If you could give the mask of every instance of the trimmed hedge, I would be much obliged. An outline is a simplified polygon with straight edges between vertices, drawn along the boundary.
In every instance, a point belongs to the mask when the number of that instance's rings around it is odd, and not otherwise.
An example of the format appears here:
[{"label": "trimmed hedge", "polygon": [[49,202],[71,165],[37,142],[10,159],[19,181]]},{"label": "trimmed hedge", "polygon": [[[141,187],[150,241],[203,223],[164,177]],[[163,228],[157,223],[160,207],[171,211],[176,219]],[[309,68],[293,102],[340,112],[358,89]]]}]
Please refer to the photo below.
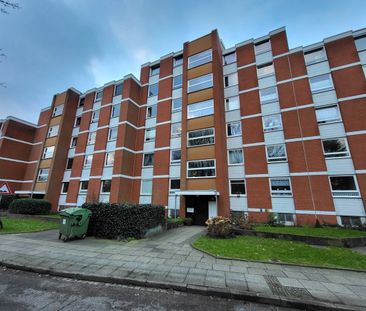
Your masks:
[{"label": "trimmed hedge", "polygon": [[168,230],[173,228],[177,228],[183,226],[184,224],[184,219],[180,217],[176,217],[178,218],[168,218],[167,221],[167,228]]},{"label": "trimmed hedge", "polygon": [[150,228],[154,228],[160,225],[163,226],[165,223],[165,206],[145,204],[146,205],[122,203],[121,204],[99,203],[84,203],[82,207],[89,209],[92,213],[89,223],[88,231],[88,235],[102,238],[113,239],[142,238]]},{"label": "trimmed hedge", "polygon": [[9,213],[18,214],[34,215],[38,215],[49,214],[51,210],[51,204],[49,201],[41,199],[23,198],[25,199],[19,199],[13,200],[10,204],[9,209]]},{"label": "trimmed hedge", "polygon": [[1,195],[0,204],[0,209],[8,209],[11,202],[20,197],[17,195]]}]

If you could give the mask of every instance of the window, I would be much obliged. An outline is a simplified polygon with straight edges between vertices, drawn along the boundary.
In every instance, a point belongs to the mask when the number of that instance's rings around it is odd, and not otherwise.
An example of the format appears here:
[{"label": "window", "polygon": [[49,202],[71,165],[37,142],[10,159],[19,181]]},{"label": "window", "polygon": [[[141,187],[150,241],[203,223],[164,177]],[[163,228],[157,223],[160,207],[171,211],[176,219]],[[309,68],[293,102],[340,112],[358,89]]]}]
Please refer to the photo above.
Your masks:
[{"label": "window", "polygon": [[80,99],[78,107],[83,107],[85,103],[85,96],[84,98],[80,98]]},{"label": "window", "polygon": [[93,111],[92,116],[91,123],[94,123],[98,122],[99,118],[100,110],[95,110],[97,111]]},{"label": "window", "polygon": [[343,226],[348,227],[361,227],[362,225],[361,218],[356,216],[341,216],[341,221]]},{"label": "window", "polygon": [[143,159],[143,166],[146,167],[153,166],[154,162],[154,154],[152,153],[146,153],[148,154],[144,154]]},{"label": "window", "polygon": [[237,96],[233,97],[227,98],[225,100],[225,107],[226,111],[237,110],[235,109],[240,109],[240,106],[239,97]]},{"label": "window", "polygon": [[171,150],[171,160],[170,160],[172,164],[179,163],[181,162],[181,150],[179,149],[175,150]]},{"label": "window", "polygon": [[225,75],[224,78],[224,86],[227,87],[233,86],[238,84],[238,74],[236,73],[232,73],[234,74]]},{"label": "window", "polygon": [[63,104],[55,107],[54,108],[53,112],[52,117],[56,117],[62,114],[63,112],[64,105]]},{"label": "window", "polygon": [[310,65],[316,63],[324,61],[326,59],[325,56],[325,52],[323,48],[319,48],[321,49],[318,49],[306,52],[304,54],[305,61],[306,65]]},{"label": "window", "polygon": [[211,160],[188,161],[187,164],[187,177],[190,178],[198,178],[211,177],[215,177],[215,160]]},{"label": "window", "polygon": [[108,152],[107,154],[106,152],[105,162],[105,166],[112,166],[114,165],[115,153],[116,152]]},{"label": "window", "polygon": [[120,84],[115,85],[114,94],[114,96],[122,95],[123,89],[123,83],[118,83]]},{"label": "window", "polygon": [[329,73],[324,75],[318,76],[310,78],[309,79],[311,91],[314,93],[326,90],[332,89],[333,87]]},{"label": "window", "polygon": [[243,154],[243,150],[241,149],[233,149],[228,151],[228,162],[230,165],[237,164],[243,164],[244,162]]},{"label": "window", "polygon": [[189,93],[212,87],[213,85],[213,77],[212,73],[205,75],[189,80],[188,81],[188,93]]},{"label": "window", "polygon": [[47,138],[48,137],[53,137],[57,136],[59,128],[59,125],[57,125],[50,127],[48,130]]},{"label": "window", "polygon": [[180,179],[171,179],[170,182],[170,190],[179,190],[180,188]]},{"label": "window", "polygon": [[87,192],[88,188],[88,181],[81,181],[80,184],[80,192]]},{"label": "window", "polygon": [[153,140],[155,140],[156,130],[155,128],[146,128],[145,131],[145,142],[155,141]]},{"label": "window", "polygon": [[271,192],[272,196],[287,196],[292,195],[291,187],[289,178],[271,178],[270,180]]},{"label": "window", "polygon": [[149,118],[153,118],[156,117],[157,111],[157,105],[155,104],[156,105],[147,106],[147,116],[145,117]]},{"label": "window", "polygon": [[270,162],[286,161],[287,159],[285,147],[285,144],[275,144],[277,145],[272,145],[266,146],[267,156],[267,161]]},{"label": "window", "polygon": [[246,180],[230,180],[230,194],[233,195],[238,195],[242,194],[244,195],[246,194],[245,181]]},{"label": "window", "polygon": [[355,38],[355,44],[358,52],[359,51],[366,50],[366,36],[362,36],[362,37]]},{"label": "window", "polygon": [[282,122],[280,114],[273,114],[275,115],[271,115],[263,116],[263,127],[265,132],[273,131],[282,129]]},{"label": "window", "polygon": [[293,223],[294,221],[293,214],[287,213],[277,213],[276,216],[277,219],[277,223]]},{"label": "window", "polygon": [[227,136],[229,137],[240,136],[242,133],[241,126],[241,122],[239,121],[235,122],[232,122],[227,124]]},{"label": "window", "polygon": [[89,145],[94,144],[95,144],[96,138],[96,132],[90,132],[88,138],[88,143]]},{"label": "window", "polygon": [[179,122],[180,123],[175,123],[171,125],[171,136],[174,137],[179,137],[181,135],[182,129],[181,123]]},{"label": "window", "polygon": [[208,128],[204,129],[198,130],[188,132],[188,147],[197,146],[207,145],[216,143],[215,142],[214,133],[214,128]]},{"label": "window", "polygon": [[117,139],[118,129],[118,127],[114,127],[109,129],[108,141],[112,141]]},{"label": "window", "polygon": [[45,159],[52,158],[54,152],[55,146],[52,146],[44,148],[43,154],[42,158]]},{"label": "window", "polygon": [[149,89],[148,94],[149,97],[156,96],[158,95],[159,87],[158,88],[158,83],[153,84],[149,85]]},{"label": "window", "polygon": [[334,139],[324,140],[322,141],[325,158],[330,158],[345,157],[349,156],[348,148],[347,146],[346,139],[344,138],[337,138],[339,139]]},{"label": "window", "polygon": [[212,61],[212,53],[211,49],[210,49],[191,56],[188,59],[188,69],[190,69],[201,65]]},{"label": "window", "polygon": [[99,91],[97,91],[96,94],[95,98],[95,102],[100,101],[102,100],[103,94],[103,90]]},{"label": "window", "polygon": [[62,184],[62,193],[67,193],[68,191],[69,186],[69,182],[65,182],[63,183]]},{"label": "window", "polygon": [[237,61],[236,56],[236,52],[234,52],[224,55],[224,65],[229,65],[227,64],[235,63]]},{"label": "window", "polygon": [[141,183],[141,194],[152,194],[152,180],[142,180]]},{"label": "window", "polygon": [[79,127],[81,123],[81,116],[77,117],[76,116],[75,123],[75,127]]},{"label": "window", "polygon": [[43,182],[47,182],[49,173],[49,169],[40,169],[38,175],[38,181]]},{"label": "window", "polygon": [[179,55],[179,56],[174,57],[174,67],[179,66],[183,64],[183,55]]},{"label": "window", "polygon": [[211,98],[211,100],[208,100],[191,104],[187,106],[187,118],[190,119],[205,116],[210,115],[214,113],[214,102]]},{"label": "window", "polygon": [[339,109],[337,105],[331,105],[333,106],[329,106],[315,109],[316,116],[318,124],[319,123],[326,123],[338,121],[340,120],[340,114]]},{"label": "window", "polygon": [[274,68],[273,63],[268,63],[257,67],[257,74],[258,78],[260,78],[268,76],[274,74]]},{"label": "window", "polygon": [[111,180],[102,180],[102,187],[101,192],[104,193],[110,193],[111,189]]},{"label": "window", "polygon": [[182,75],[177,75],[179,76],[175,76],[173,79],[173,89],[181,88],[182,86],[183,81],[182,80]]},{"label": "window", "polygon": [[73,163],[73,158],[69,158],[68,157],[67,162],[66,168],[67,170],[72,169]]},{"label": "window", "polygon": [[150,69],[150,76],[152,76],[156,75],[160,73],[160,65],[155,65],[157,66],[152,66]]},{"label": "window", "polygon": [[71,144],[70,148],[71,146],[71,148],[75,148],[77,144],[77,137],[72,137]]},{"label": "window", "polygon": [[269,87],[271,88],[262,89],[258,92],[260,93],[260,98],[261,104],[263,104],[271,102],[278,100],[277,90],[276,87]]},{"label": "window", "polygon": [[177,99],[173,99],[172,102],[173,107],[172,108],[173,111],[177,111],[181,110],[182,106],[182,98],[175,98]]},{"label": "window", "polygon": [[114,118],[119,117],[120,113],[120,104],[115,104],[117,105],[113,105],[112,108],[111,114],[111,118]]},{"label": "window", "polygon": [[92,164],[93,156],[92,154],[90,155],[85,155],[84,166],[85,167],[90,167]]},{"label": "window", "polygon": [[269,40],[267,40],[260,42],[256,43],[254,47],[255,47],[255,52],[256,54],[260,54],[268,51],[271,50],[271,45]]},{"label": "window", "polygon": [[333,196],[341,197],[344,196],[348,197],[351,196],[359,196],[359,192],[358,192],[354,176],[332,176],[334,177],[329,177]]}]

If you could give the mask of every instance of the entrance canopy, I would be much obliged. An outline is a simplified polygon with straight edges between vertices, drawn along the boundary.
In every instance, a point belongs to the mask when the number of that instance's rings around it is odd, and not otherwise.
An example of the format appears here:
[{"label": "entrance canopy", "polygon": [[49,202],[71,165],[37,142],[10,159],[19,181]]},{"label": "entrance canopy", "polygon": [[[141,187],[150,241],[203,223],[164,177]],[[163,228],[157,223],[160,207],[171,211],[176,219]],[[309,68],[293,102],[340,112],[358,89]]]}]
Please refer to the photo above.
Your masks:
[{"label": "entrance canopy", "polygon": [[215,190],[183,190],[181,191],[175,191],[175,195],[198,196],[219,196],[219,192]]}]

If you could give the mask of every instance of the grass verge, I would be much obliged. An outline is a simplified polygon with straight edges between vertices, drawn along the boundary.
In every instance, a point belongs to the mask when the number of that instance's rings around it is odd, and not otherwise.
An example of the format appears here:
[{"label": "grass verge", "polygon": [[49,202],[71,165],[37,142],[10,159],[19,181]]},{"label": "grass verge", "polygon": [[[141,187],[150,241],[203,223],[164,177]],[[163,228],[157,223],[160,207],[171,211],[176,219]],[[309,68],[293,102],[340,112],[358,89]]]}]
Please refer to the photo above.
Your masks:
[{"label": "grass verge", "polygon": [[276,233],[290,234],[306,236],[323,237],[343,238],[354,237],[366,237],[366,231],[362,231],[358,230],[348,229],[333,227],[325,227],[321,228],[307,227],[278,227],[266,225],[257,225],[255,228],[256,231]]},{"label": "grass verge", "polygon": [[55,229],[59,227],[59,225],[55,223],[48,221],[39,220],[33,219],[16,219],[5,217],[1,217],[1,219],[3,223],[3,229],[0,229],[0,234],[22,233],[29,232],[43,231],[46,230]]},{"label": "grass verge", "polygon": [[313,246],[300,242],[287,241],[283,240],[266,238],[243,236],[239,236],[231,239],[221,239],[211,238],[207,236],[203,236],[192,242],[196,248],[209,253],[215,256],[219,256],[236,259],[255,260],[269,262],[287,263],[338,268],[346,268],[362,270],[366,270],[366,256],[355,252],[350,249],[337,247],[319,247]]}]

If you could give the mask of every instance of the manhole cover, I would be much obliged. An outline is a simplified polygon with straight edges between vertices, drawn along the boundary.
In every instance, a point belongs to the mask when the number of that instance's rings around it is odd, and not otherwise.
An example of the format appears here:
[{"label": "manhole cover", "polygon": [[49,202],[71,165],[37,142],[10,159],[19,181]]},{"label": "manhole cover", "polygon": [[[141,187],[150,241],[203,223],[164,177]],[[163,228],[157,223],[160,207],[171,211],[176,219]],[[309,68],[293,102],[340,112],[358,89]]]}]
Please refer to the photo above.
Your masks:
[{"label": "manhole cover", "polygon": [[286,286],[281,285],[281,284],[276,277],[272,276],[264,276],[265,279],[273,294],[280,296],[292,297],[299,298],[312,298],[312,297],[309,291],[303,288],[301,288]]}]

